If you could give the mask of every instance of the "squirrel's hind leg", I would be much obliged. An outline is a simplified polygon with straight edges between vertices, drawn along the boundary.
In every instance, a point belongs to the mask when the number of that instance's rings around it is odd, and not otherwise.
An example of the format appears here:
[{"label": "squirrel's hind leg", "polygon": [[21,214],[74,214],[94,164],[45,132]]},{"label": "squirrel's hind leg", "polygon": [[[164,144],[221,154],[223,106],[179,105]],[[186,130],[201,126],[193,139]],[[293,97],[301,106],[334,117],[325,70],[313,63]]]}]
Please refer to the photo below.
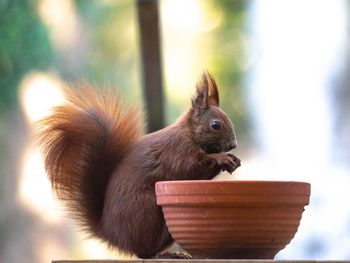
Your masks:
[{"label": "squirrel's hind leg", "polygon": [[186,251],[180,247],[177,243],[174,242],[171,244],[162,251],[153,257],[155,259],[192,259],[192,256]]}]

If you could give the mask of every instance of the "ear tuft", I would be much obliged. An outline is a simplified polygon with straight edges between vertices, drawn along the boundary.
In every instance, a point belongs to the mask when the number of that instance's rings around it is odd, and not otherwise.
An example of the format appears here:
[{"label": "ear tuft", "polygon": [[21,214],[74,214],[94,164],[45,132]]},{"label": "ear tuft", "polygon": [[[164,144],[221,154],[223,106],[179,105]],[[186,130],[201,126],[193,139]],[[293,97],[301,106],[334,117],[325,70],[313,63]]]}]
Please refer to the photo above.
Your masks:
[{"label": "ear tuft", "polygon": [[204,79],[208,86],[208,94],[209,104],[213,106],[219,106],[219,94],[216,83],[213,77],[208,71],[204,71],[202,75],[202,79]]},{"label": "ear tuft", "polygon": [[194,97],[192,99],[192,108],[199,111],[202,111],[208,108],[209,106],[208,93],[208,84],[207,79],[202,76],[198,81],[196,84],[196,93]]},{"label": "ear tuft", "polygon": [[219,106],[219,95],[216,83],[212,75],[207,71],[203,71],[203,72],[200,78],[196,84],[196,94],[192,100],[192,107],[195,109],[202,109],[202,110],[206,109],[210,106]]}]

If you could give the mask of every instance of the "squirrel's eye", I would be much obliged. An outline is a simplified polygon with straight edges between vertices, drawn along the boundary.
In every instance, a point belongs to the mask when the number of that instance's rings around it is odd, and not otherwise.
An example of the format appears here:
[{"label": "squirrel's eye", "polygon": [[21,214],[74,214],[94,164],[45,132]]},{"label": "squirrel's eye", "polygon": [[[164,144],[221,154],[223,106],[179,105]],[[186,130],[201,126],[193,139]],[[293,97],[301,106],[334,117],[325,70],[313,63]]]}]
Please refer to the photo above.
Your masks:
[{"label": "squirrel's eye", "polygon": [[215,120],[210,123],[212,124],[210,124],[212,129],[216,130],[220,130],[221,129],[221,125],[220,121],[216,120]]}]

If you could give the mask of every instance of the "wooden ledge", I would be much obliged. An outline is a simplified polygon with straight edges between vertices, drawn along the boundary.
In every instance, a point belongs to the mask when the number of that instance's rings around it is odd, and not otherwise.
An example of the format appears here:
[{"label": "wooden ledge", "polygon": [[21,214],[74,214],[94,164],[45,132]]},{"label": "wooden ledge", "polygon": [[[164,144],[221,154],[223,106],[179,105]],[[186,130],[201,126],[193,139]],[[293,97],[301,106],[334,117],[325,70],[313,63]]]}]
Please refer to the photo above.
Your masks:
[{"label": "wooden ledge", "polygon": [[350,263],[350,260],[239,260],[221,259],[223,260],[215,259],[191,259],[193,260],[173,259],[168,260],[160,259],[149,259],[145,260],[140,259],[136,260],[55,260],[51,263],[198,263],[202,262],[213,263]]}]

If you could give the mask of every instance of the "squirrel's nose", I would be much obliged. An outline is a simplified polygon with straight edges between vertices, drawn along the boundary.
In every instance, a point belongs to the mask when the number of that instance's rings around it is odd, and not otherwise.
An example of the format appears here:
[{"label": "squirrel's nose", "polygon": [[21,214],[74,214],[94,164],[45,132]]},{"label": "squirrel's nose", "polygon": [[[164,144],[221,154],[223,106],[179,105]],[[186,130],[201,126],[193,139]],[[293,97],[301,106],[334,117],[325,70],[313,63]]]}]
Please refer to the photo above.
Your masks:
[{"label": "squirrel's nose", "polygon": [[235,140],[233,140],[229,142],[227,146],[228,149],[229,147],[229,150],[233,149],[237,147],[237,141]]}]

